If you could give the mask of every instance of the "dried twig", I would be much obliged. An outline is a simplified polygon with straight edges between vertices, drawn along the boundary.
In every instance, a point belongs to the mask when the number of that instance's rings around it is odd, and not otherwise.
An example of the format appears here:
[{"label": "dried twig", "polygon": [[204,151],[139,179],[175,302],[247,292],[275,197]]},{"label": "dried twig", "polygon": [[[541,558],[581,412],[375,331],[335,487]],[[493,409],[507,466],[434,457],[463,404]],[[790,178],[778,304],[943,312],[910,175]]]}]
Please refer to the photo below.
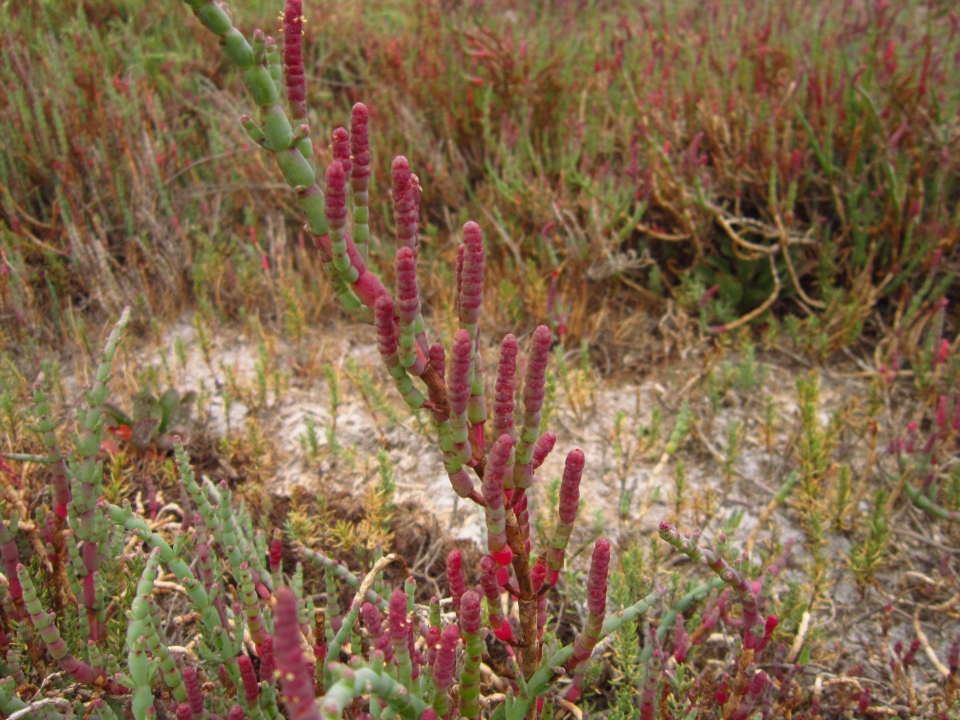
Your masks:
[{"label": "dried twig", "polygon": [[805,611],[802,616],[798,630],[786,659],[786,663],[794,663],[799,656],[803,646],[810,624],[811,616],[809,611]]},{"label": "dried twig", "polygon": [[70,702],[63,698],[45,698],[29,705],[15,712],[8,716],[8,720],[19,720],[33,714],[39,709],[53,705],[58,707],[58,709],[66,709],[70,707]]},{"label": "dried twig", "polygon": [[351,604],[351,611],[362,604],[368,593],[372,588],[378,574],[391,564],[396,563],[400,565],[405,578],[409,575],[408,569],[405,560],[397,554],[391,553],[379,559],[371,569],[364,577],[356,594]]},{"label": "dried twig", "polygon": [[772,274],[775,282],[775,286],[771,294],[764,303],[732,323],[719,326],[711,327],[710,331],[716,333],[727,332],[749,322],[769,308],[778,298],[781,287],[781,282],[776,269],[773,253],[769,255]]},{"label": "dried twig", "polygon": [[919,613],[921,608],[917,607],[913,616],[913,627],[917,637],[929,661],[944,678],[950,677],[950,671],[939,659],[936,655],[931,646],[928,639],[922,629],[919,619]]}]

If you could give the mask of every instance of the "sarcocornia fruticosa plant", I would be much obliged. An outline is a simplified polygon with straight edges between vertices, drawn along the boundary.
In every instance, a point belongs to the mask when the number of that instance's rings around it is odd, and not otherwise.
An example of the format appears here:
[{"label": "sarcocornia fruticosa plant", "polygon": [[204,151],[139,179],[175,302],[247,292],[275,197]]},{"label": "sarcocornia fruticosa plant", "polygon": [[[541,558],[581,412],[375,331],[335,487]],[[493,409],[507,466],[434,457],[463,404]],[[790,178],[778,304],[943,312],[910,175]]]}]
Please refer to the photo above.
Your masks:
[{"label": "sarcocornia fruticosa plant", "polygon": [[[454,630],[442,630],[439,612],[431,613],[432,623],[419,628],[413,617],[412,585],[387,599],[371,594],[372,571],[344,616],[328,599],[325,638],[313,638],[313,659],[303,652],[295,634],[311,624],[293,622],[298,611],[295,593],[277,588],[274,625],[288,624],[285,638],[273,645],[285,703],[291,717],[339,716],[357,696],[371,696],[370,713],[390,712],[408,717],[427,715],[477,717],[481,711],[480,676],[484,623],[509,647],[517,666],[513,691],[506,696],[502,711],[517,719],[537,710],[535,701],[547,694],[564,663],[581,674],[598,640],[651,604],[656,593],[603,624],[610,543],[598,540],[589,582],[591,616],[587,627],[573,645],[543,653],[542,595],[556,582],[576,514],[584,456],[578,449],[567,456],[558,524],[548,553],[538,561],[531,557],[526,493],[537,469],[555,445],[555,435],[540,430],[551,335],[545,326],[534,331],[523,383],[523,426],[513,426],[518,340],[509,334],[502,343],[493,410],[493,444],[486,448],[485,429],[487,419],[479,321],[484,279],[484,247],[479,225],[467,222],[457,260],[457,304],[460,325],[449,348],[428,341],[419,296],[417,274],[420,186],[405,157],[396,157],[392,165],[392,196],[397,232],[395,295],[368,268],[370,150],[367,107],[354,105],[349,130],[337,127],[332,136],[333,156],[321,190],[306,118],[301,1],[289,0],[284,10],[283,59],[274,40],[256,31],[251,44],[233,27],[228,10],[217,2],[189,1],[200,22],[221,38],[226,55],[236,64],[260,112],[259,123],[247,116],[240,119],[253,140],[270,153],[297,196],[325,270],[344,309],[358,320],[375,324],[378,350],[406,404],[432,413],[445,466],[455,493],[485,508],[488,554],[482,561],[480,594],[458,581],[460,556],[447,559],[460,635],[467,649],[461,672],[456,676]],[[517,598],[519,620],[516,629],[502,612],[501,595],[505,590]],[[311,661],[322,663],[325,695],[315,703]],[[355,646],[361,614],[372,645],[365,658]],[[431,639],[426,655],[417,648],[416,634]],[[350,663],[339,664],[348,637],[351,641]],[[324,563],[330,576],[338,573],[332,562],[304,550]],[[285,87],[290,114],[280,107],[281,87]],[[457,703],[449,695],[453,679],[457,680]],[[480,606],[487,601],[486,623]]]},{"label": "sarcocornia fruticosa plant", "polygon": [[[552,333],[544,325],[533,331],[520,380],[520,345],[513,334],[502,339],[493,385],[492,418],[488,418],[480,323],[486,256],[480,226],[466,222],[457,256],[455,294],[459,325],[448,348],[429,340],[417,280],[420,183],[403,156],[390,166],[397,241],[393,292],[369,269],[370,165],[368,110],[356,103],[348,125],[331,133],[333,160],[320,178],[307,119],[301,0],[286,0],[282,46],[259,30],[248,40],[233,24],[226,5],[212,0],[185,0],[201,23],[218,37],[260,111],[257,121],[246,115],[240,121],[253,140],[271,155],[294,193],[337,299],[354,319],[375,326],[378,351],[406,404],[431,414],[443,463],[455,494],[484,509],[486,551],[474,573],[480,584],[468,586],[459,550],[445,558],[452,613],[443,614],[439,597],[417,606],[415,581],[399,555],[381,556],[362,578],[318,551],[299,547],[300,557],[322,566],[327,586],[322,610],[305,590],[301,565],[291,577],[283,573],[281,537],[258,530],[245,506],[234,507],[231,488],[196,476],[180,438],[170,437],[184,494],[182,504],[153,509],[149,521],[126,501],[117,506],[105,497],[102,445],[112,361],[130,314],[125,311],[108,339],[100,367],[78,415],[72,450],[60,447],[49,401],[40,383],[34,393],[35,428],[48,452],[42,456],[6,455],[8,459],[41,463],[49,467],[53,513],[40,506],[33,523],[22,497],[11,491],[6,522],[0,522],[0,551],[6,583],[2,586],[0,713],[41,719],[87,713],[101,717],[256,720],[359,718],[421,720],[491,717],[501,720],[552,718],[560,679],[567,711],[584,695],[592,655],[608,636],[653,607],[667,591],[659,589],[608,615],[607,584],[612,548],[604,537],[592,545],[582,629],[566,645],[547,631],[547,596],[557,585],[577,515],[586,456],[577,448],[567,454],[558,493],[557,517],[546,548],[532,549],[529,502],[536,473],[554,447],[557,437],[541,428]],[[635,660],[642,670],[633,706],[639,719],[785,717],[802,701],[795,654],[771,640],[779,618],[765,611],[773,580],[784,566],[790,546],[753,579],[748,555],[728,563],[723,534],[711,550],[663,522],[661,539],[716,574],[708,582],[675,592],[656,626],[646,624]],[[683,673],[689,655],[721,623],[733,631],[732,664],[707,671],[694,682]],[[23,652],[42,681],[68,677],[80,707],[59,698],[27,703],[17,692],[28,683],[19,663]],[[193,628],[189,645],[170,643],[171,611],[164,614],[154,594],[160,588],[175,590],[184,610],[175,622]],[[109,588],[102,569],[119,559],[138,569],[136,582]],[[390,565],[398,565],[406,581],[389,594],[377,577]],[[103,650],[111,633],[125,637],[126,661]],[[718,589],[687,633],[683,613]],[[499,643],[506,662],[490,670],[490,643]],[[353,602],[339,606],[339,582],[353,588]],[[166,511],[180,517],[171,543]],[[67,617],[78,632],[61,633]],[[20,561],[24,541],[35,549]],[[495,672],[500,682],[494,690],[487,676]]]}]

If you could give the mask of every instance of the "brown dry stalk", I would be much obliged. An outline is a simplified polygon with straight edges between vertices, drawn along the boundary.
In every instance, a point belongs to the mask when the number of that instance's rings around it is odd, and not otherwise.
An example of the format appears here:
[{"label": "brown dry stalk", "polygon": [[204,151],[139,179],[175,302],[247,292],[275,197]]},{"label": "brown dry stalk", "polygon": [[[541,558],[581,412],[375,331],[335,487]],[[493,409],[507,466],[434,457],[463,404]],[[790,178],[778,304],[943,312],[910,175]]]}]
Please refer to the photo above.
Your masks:
[{"label": "brown dry stalk", "polygon": [[561,707],[571,713],[574,720],[582,720],[583,716],[583,712],[573,703],[563,698],[557,698],[556,701]]},{"label": "brown dry stalk", "polygon": [[697,720],[705,720],[713,708],[714,703],[715,675],[712,669],[708,666],[701,677],[701,681],[700,691],[697,699],[698,711]]},{"label": "brown dry stalk", "polygon": [[669,705],[669,698],[671,697],[670,686],[669,682],[663,682],[661,685],[659,702],[660,712],[660,718],[670,718],[671,716]]},{"label": "brown dry stalk", "polygon": [[801,285],[789,253],[789,245],[792,244],[789,236],[780,216],[779,212],[775,212],[775,218],[780,235],[779,241],[782,255],[786,263],[794,287],[805,303],[813,307],[821,309],[825,309],[826,305],[822,302],[810,298],[804,290]]},{"label": "brown dry stalk", "polygon": [[948,707],[952,705],[956,697],[960,688],[957,677],[954,673],[951,673],[947,680],[945,694],[945,703]]},{"label": "brown dry stalk", "polygon": [[406,563],[403,557],[397,554],[390,553],[377,561],[368,573],[364,577],[350,607],[351,612],[360,605],[361,605],[375,582],[377,575],[393,563],[400,565],[402,571],[405,579],[409,576],[409,571]]},{"label": "brown dry stalk", "polygon": [[711,204],[706,205],[713,213],[715,218],[733,242],[735,246],[739,245],[750,253],[742,259],[751,260],[756,260],[766,255],[773,255],[779,250],[779,246],[765,246],[752,243],[746,240],[737,233],[724,215],[723,211],[718,207]]},{"label": "brown dry stalk", "polygon": [[691,237],[690,233],[678,234],[669,234],[656,231],[642,223],[637,223],[636,229],[647,236],[657,240],[668,242],[682,242],[690,239]]},{"label": "brown dry stalk", "polygon": [[431,396],[437,398],[435,405],[432,403],[430,408],[438,417],[440,421],[448,419],[450,411],[449,403],[445,381],[436,371],[433,367],[428,364],[421,375],[421,379],[429,389]]},{"label": "brown dry stalk", "polygon": [[775,282],[774,288],[771,294],[764,303],[732,323],[720,326],[716,329],[711,329],[717,332],[728,332],[749,322],[769,308],[778,298],[781,287],[781,282],[776,269],[773,253],[769,255],[772,274]]},{"label": "brown dry stalk", "polygon": [[811,616],[809,611],[805,611],[802,616],[800,624],[796,635],[786,659],[787,664],[795,662],[801,651],[810,625]]},{"label": "brown dry stalk", "polygon": [[734,713],[740,706],[747,689],[748,682],[746,670],[753,661],[754,653],[753,649],[744,648],[739,658],[736,676],[733,683],[731,695],[723,709],[723,720],[730,720]]},{"label": "brown dry stalk", "polygon": [[800,703],[803,696],[803,692],[801,686],[794,680],[790,680],[791,687],[794,691],[782,704],[779,700],[775,701],[770,711],[768,720],[776,720],[782,714],[785,720],[790,720],[793,711]]},{"label": "brown dry stalk", "polygon": [[923,631],[919,618],[921,607],[917,606],[913,616],[913,627],[916,635],[928,659],[935,669],[945,678],[950,678],[950,671],[938,658],[932,648],[927,637]]},{"label": "brown dry stalk", "polygon": [[529,559],[513,508],[509,507],[506,513],[506,531],[508,543],[513,553],[512,563],[518,584],[519,600],[521,667],[525,680],[529,680],[537,669],[539,661],[539,648],[537,626],[537,594],[534,590],[530,572]]},{"label": "brown dry stalk", "polygon": [[479,701],[482,707],[486,708],[495,707],[496,705],[505,701],[506,695],[502,693],[496,693],[486,696],[480,696]]}]

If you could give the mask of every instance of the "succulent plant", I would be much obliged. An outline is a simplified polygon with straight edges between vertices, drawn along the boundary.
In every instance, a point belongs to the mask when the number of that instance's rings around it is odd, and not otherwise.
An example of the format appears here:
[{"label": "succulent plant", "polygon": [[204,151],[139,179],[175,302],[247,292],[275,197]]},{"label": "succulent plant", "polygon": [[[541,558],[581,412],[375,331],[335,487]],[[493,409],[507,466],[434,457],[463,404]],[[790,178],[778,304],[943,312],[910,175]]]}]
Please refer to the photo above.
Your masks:
[{"label": "succulent plant", "polygon": [[[662,587],[608,615],[607,588],[614,549],[607,538],[595,539],[590,558],[582,627],[566,645],[547,631],[547,599],[568,563],[567,550],[580,508],[580,488],[587,457],[577,448],[566,454],[552,533],[546,546],[534,549],[529,517],[537,472],[558,442],[542,425],[552,331],[541,325],[531,335],[519,392],[520,341],[509,334],[500,343],[488,439],[481,321],[486,257],[481,227],[469,221],[462,228],[454,293],[459,325],[448,346],[430,341],[417,280],[420,185],[406,158],[397,156],[390,167],[396,236],[394,291],[368,267],[370,195],[369,112],[361,102],[352,108],[349,125],[332,132],[332,157],[321,189],[307,113],[300,0],[285,2],[282,47],[258,29],[249,40],[235,27],[224,2],[185,0],[202,24],[218,37],[259,109],[259,123],[245,115],[239,120],[256,144],[272,156],[294,193],[333,290],[349,316],[375,326],[378,352],[405,403],[432,418],[439,454],[455,494],[483,509],[486,534],[477,587],[468,587],[459,550],[445,557],[452,612],[443,616],[439,597],[418,606],[415,578],[399,555],[380,556],[362,577],[317,550],[297,547],[300,558],[323,568],[326,606],[319,611],[304,585],[302,565],[285,575],[281,537],[256,528],[246,508],[235,506],[229,485],[195,477],[183,435],[195,396],[170,390],[158,398],[145,391],[136,398],[132,417],[106,402],[112,362],[130,313],[121,314],[79,413],[72,448],[61,448],[42,388],[35,392],[37,431],[47,452],[54,512],[27,530],[13,501],[0,525],[0,552],[6,574],[0,646],[11,646],[8,629],[30,656],[57,666],[90,699],[87,711],[105,719],[117,716],[110,702],[123,696],[135,720],[153,718],[333,720],[340,717],[419,720],[490,717],[496,720],[551,719],[558,694],[569,704],[582,696],[594,653],[606,638],[656,606],[665,607],[634,658],[644,669],[636,704],[640,719],[666,718],[663,689],[671,686],[679,717],[740,719],[794,708],[797,667],[771,642],[780,618],[767,608],[773,582],[785,565],[791,543],[754,578],[748,554],[731,561],[723,533],[712,547],[701,546],[699,533],[683,534],[667,521],[659,526],[662,540],[715,574],[708,581],[685,588],[677,581],[670,604]],[[172,449],[184,495],[178,534],[163,533],[163,525],[103,496],[103,465],[98,459],[109,415],[138,450]],[[681,682],[687,656],[721,621],[732,631],[736,662],[721,670],[713,691]],[[15,652],[3,662],[9,677],[0,683],[0,712],[40,718],[69,717],[71,704],[29,707],[17,694],[21,672]],[[170,644],[169,626],[153,593],[172,584],[194,633],[188,648]],[[101,571],[118,548],[140,569],[136,584],[110,596]],[[126,623],[126,664],[100,651],[107,638],[108,596]],[[508,666],[497,669],[505,691],[492,694],[482,678],[491,643],[499,643]],[[389,592],[378,576],[391,564],[400,567],[403,583]],[[690,634],[683,614],[709,597]],[[947,432],[947,398],[938,403],[936,432]],[[19,557],[27,534],[39,547],[33,559]],[[960,648],[949,653],[953,694]],[[926,512],[936,513],[909,484],[907,492]],[[70,611],[59,614],[42,606],[48,596]],[[75,616],[77,633],[63,633],[57,624]],[[686,419],[667,446],[671,454],[686,431]],[[348,606],[339,605],[343,583],[352,590]],[[279,105],[285,90],[289,114]],[[662,645],[672,632],[672,652]]]},{"label": "succulent plant", "polygon": [[112,403],[104,403],[101,408],[115,424],[106,428],[113,434],[127,441],[138,451],[142,453],[152,448],[168,452],[173,449],[175,436],[179,438],[185,445],[188,441],[188,429],[197,395],[196,391],[188,391],[181,396],[180,391],[170,388],[157,398],[149,389],[143,388],[134,399],[132,417]]}]

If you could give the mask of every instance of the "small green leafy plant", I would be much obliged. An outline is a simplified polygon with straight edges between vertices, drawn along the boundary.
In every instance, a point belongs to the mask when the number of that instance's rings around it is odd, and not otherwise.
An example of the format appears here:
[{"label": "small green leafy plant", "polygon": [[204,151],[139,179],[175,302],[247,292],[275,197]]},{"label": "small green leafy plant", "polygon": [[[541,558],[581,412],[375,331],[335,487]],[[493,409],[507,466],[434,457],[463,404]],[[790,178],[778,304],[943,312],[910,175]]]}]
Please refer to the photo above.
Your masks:
[{"label": "small green leafy plant", "polygon": [[121,409],[110,403],[103,403],[102,409],[114,424],[106,428],[112,434],[129,442],[132,447],[142,453],[151,449],[163,451],[172,451],[175,436],[185,443],[189,436],[189,426],[197,396],[196,392],[190,391],[183,394],[172,388],[167,390],[158,398],[145,387],[134,399],[132,415],[128,415]]}]

